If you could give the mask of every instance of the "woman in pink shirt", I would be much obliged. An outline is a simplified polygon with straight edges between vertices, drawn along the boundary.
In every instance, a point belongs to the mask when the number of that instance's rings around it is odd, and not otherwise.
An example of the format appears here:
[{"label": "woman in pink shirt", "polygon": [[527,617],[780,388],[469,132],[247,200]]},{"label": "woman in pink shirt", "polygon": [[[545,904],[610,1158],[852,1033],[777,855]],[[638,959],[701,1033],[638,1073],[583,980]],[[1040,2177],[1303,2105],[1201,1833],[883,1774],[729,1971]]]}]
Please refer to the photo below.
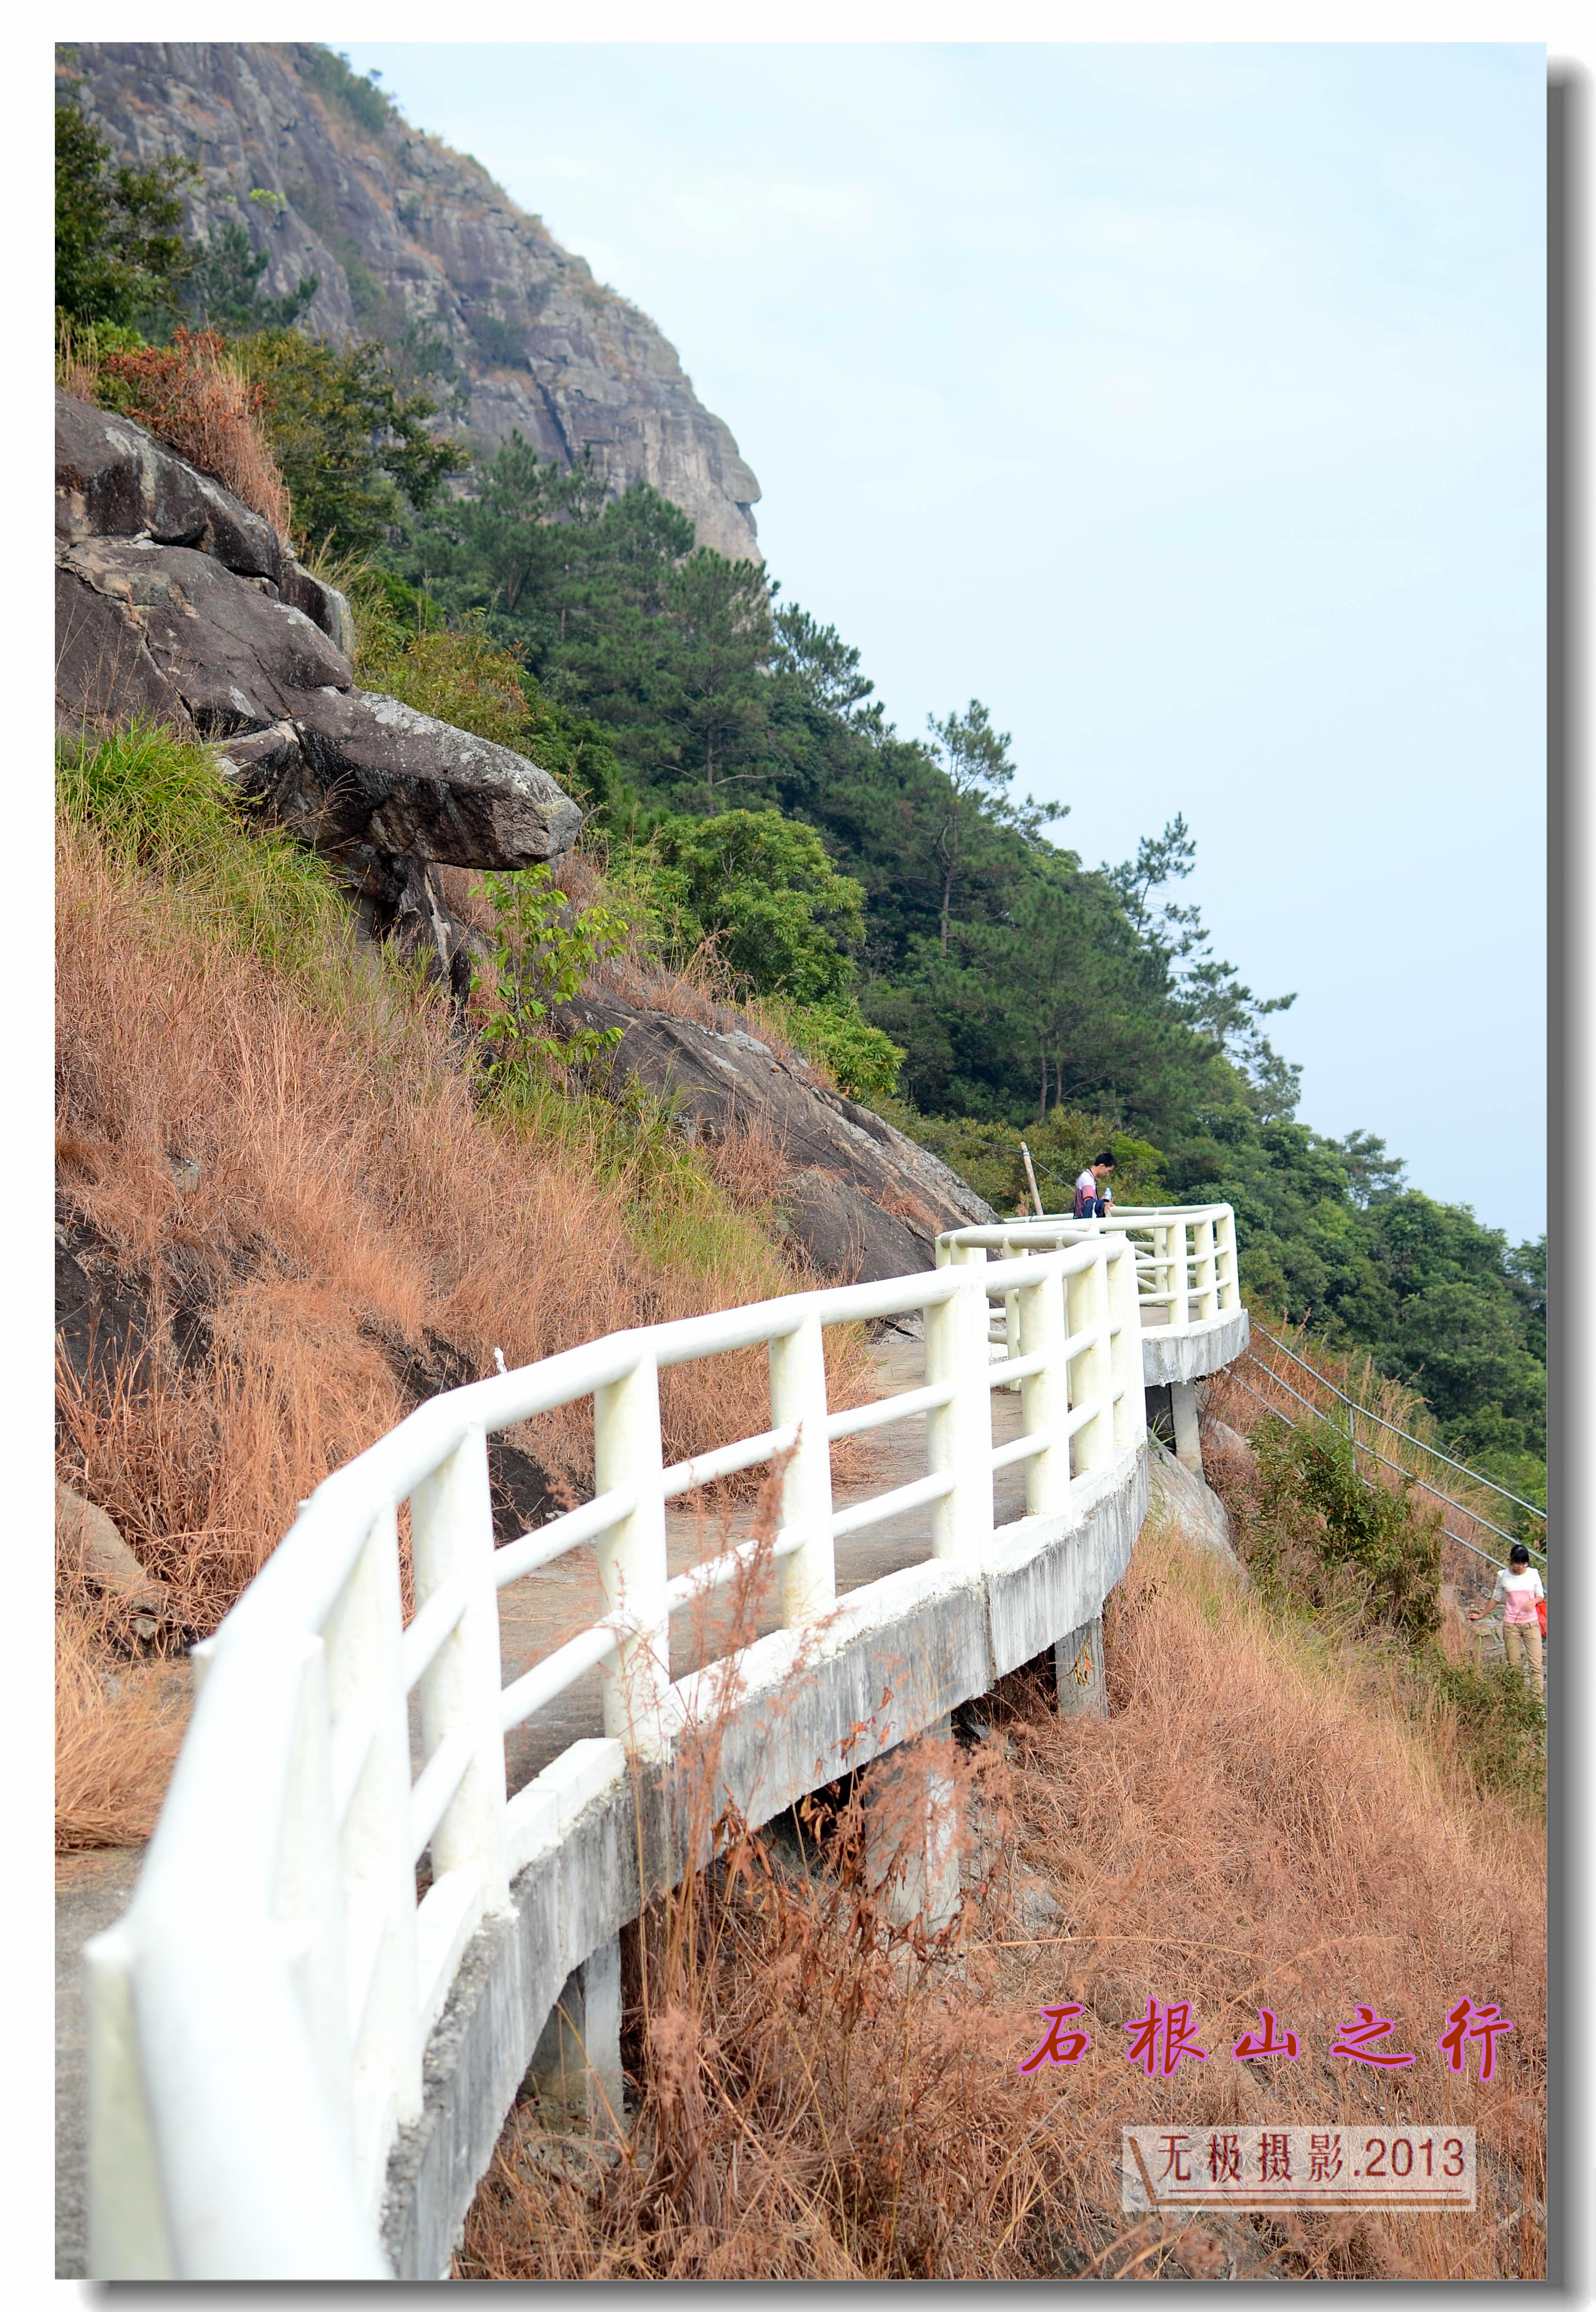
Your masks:
[{"label": "woman in pink shirt", "polygon": [[1512,1546],[1509,1568],[1499,1568],[1489,1608],[1471,1614],[1470,1619],[1478,1622],[1486,1617],[1499,1600],[1502,1604],[1504,1639],[1508,1662],[1516,1668],[1523,1667],[1527,1654],[1530,1681],[1537,1695],[1544,1698],[1542,1636],[1536,1604],[1546,1596],[1539,1572],[1530,1566],[1528,1548],[1521,1543]]}]

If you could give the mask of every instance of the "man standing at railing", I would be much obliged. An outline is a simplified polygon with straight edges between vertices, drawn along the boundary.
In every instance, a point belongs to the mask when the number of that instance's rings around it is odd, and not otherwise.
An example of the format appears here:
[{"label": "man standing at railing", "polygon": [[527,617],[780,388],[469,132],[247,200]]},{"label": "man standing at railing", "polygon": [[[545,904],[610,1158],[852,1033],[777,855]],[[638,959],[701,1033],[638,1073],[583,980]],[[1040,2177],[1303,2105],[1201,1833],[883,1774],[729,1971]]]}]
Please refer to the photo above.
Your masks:
[{"label": "man standing at railing", "polygon": [[1108,1217],[1112,1203],[1112,1189],[1107,1177],[1115,1169],[1115,1160],[1111,1152],[1105,1151],[1093,1160],[1092,1164],[1079,1174],[1074,1188],[1074,1218]]}]

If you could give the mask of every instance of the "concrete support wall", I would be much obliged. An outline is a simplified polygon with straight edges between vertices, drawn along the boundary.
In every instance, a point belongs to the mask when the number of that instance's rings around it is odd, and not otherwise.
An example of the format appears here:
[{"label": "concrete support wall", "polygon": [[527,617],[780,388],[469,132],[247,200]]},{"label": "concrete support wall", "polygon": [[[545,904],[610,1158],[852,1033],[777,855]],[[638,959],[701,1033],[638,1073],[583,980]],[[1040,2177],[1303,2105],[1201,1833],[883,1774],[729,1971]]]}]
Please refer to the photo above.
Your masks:
[{"label": "concrete support wall", "polygon": [[936,1935],[956,1914],[960,1900],[961,1863],[967,1842],[955,1778],[950,1770],[952,1736],[951,1714],[933,1723],[920,1737],[899,1747],[868,1769],[864,1817],[866,1871],[873,1886],[882,1889],[884,1909],[892,1923],[908,1928],[918,1921],[925,1934]]},{"label": "concrete support wall", "polygon": [[1250,1324],[1246,1309],[1237,1309],[1173,1332],[1158,1326],[1144,1327],[1142,1337],[1143,1379],[1149,1388],[1176,1381],[1188,1382],[1211,1375],[1245,1353],[1250,1337]]},{"label": "concrete support wall", "polygon": [[1170,1389],[1174,1433],[1176,1458],[1189,1470],[1200,1478],[1203,1474],[1196,1387],[1191,1382],[1174,1381]]},{"label": "concrete support wall", "polygon": [[1055,1665],[1059,1715],[1105,1719],[1109,1715],[1101,1613],[1056,1642]]},{"label": "concrete support wall", "polygon": [[618,1933],[603,1943],[569,1975],[538,2040],[527,2079],[553,2119],[563,2117],[599,2133],[624,2133],[624,2080],[620,2058],[621,1992],[620,1946]]}]

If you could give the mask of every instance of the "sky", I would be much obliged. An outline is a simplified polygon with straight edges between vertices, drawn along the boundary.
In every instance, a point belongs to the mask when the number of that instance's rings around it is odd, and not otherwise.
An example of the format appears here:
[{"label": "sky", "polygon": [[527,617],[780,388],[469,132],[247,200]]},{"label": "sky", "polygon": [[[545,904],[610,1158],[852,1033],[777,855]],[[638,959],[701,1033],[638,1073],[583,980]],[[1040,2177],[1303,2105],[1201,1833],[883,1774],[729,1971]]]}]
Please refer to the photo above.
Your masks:
[{"label": "sky", "polygon": [[760,478],[759,542],[784,592],[854,643],[900,732],[979,697],[1012,738],[1021,787],[1069,811],[1052,834],[1092,865],[1125,858],[1179,810],[1198,842],[1190,884],[1220,951],[1259,995],[1297,992],[1274,1040],[1303,1071],[1301,1117],[1323,1133],[1378,1133],[1419,1187],[1521,1239],[1544,1228],[1545,51],[1534,46],[433,45],[351,43],[415,123],[475,155],[566,245],[656,321]]}]

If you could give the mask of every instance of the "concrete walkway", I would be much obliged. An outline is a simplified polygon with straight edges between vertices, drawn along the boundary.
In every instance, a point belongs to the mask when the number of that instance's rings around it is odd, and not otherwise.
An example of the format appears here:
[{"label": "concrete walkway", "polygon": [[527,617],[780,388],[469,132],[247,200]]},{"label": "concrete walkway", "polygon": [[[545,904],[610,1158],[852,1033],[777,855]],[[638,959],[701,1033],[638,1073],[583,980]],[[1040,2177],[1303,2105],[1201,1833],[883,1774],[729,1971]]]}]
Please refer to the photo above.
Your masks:
[{"label": "concrete walkway", "polygon": [[87,2046],[85,2001],[81,1950],[84,1942],[113,1923],[127,1905],[144,1855],[141,1845],[56,1857],[56,2267],[57,2278],[85,2277]]}]

